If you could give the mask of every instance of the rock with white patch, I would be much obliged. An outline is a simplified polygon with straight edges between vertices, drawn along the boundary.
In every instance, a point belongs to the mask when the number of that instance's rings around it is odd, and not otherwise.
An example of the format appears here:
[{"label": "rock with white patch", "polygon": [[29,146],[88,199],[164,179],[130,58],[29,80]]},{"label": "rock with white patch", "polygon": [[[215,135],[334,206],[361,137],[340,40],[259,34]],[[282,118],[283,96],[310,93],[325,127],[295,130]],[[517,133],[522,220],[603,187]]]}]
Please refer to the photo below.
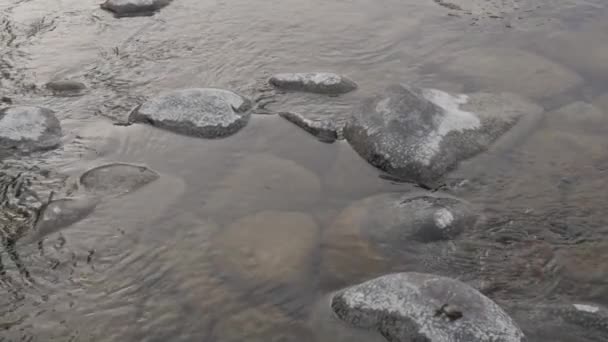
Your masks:
[{"label": "rock with white patch", "polygon": [[59,231],[70,226],[75,223],[85,218],[92,213],[99,202],[99,200],[92,198],[67,198],[56,200],[51,202],[45,207],[43,212],[35,227],[33,232],[23,238],[23,243],[29,243],[36,242],[51,234]]},{"label": "rock with white patch", "polygon": [[398,273],[380,277],[338,292],[332,299],[331,306],[336,315],[345,322],[355,327],[376,331],[389,341],[402,342],[423,341],[434,342],[525,342],[524,334],[507,313],[491,300],[473,288],[459,281],[440,276],[418,273]]},{"label": "rock with white patch", "polygon": [[40,107],[18,106],[0,109],[0,156],[7,153],[27,153],[37,151],[53,149],[59,146],[61,142],[62,132],[61,126],[53,111]]},{"label": "rock with white patch", "polygon": [[226,90],[209,88],[197,88],[167,92],[144,103],[130,114],[129,122],[141,122],[182,134],[210,139],[224,137],[234,134],[246,125],[250,117],[250,101],[237,94]]},{"label": "rock with white patch", "polygon": [[145,166],[122,163],[112,163],[93,168],[82,174],[79,181],[86,190],[95,194],[104,195],[121,195],[135,191],[156,180],[159,178],[159,174]]},{"label": "rock with white patch", "polygon": [[156,12],[169,4],[172,0],[107,0],[99,6],[103,9],[112,12],[117,17],[147,16],[153,15]]},{"label": "rock with white patch", "polygon": [[419,192],[405,194],[391,193],[372,196],[354,203],[342,212],[324,234],[324,246],[322,260],[322,276],[326,282],[343,286],[348,283],[359,281],[391,271],[394,264],[401,270],[420,270],[419,266],[424,264],[424,258],[430,253],[432,257],[440,257],[435,252],[439,251],[445,241],[455,240],[465,229],[470,229],[477,223],[479,216],[471,205],[459,199],[444,194]]},{"label": "rock with white patch", "polygon": [[326,120],[315,120],[309,119],[298,113],[288,112],[281,112],[279,115],[290,122],[316,137],[323,142],[331,143],[339,139],[342,135],[341,128],[333,121],[328,119]]},{"label": "rock with white patch", "polygon": [[341,94],[350,92],[356,89],[357,85],[355,82],[344,76],[332,73],[322,72],[312,72],[310,73],[284,73],[275,75],[270,78],[269,83],[280,89],[325,94]]},{"label": "rock with white patch", "polygon": [[361,108],[354,113],[344,128],[344,136],[354,149],[371,164],[399,178],[425,184],[434,182],[456,167],[458,163],[488,149],[494,142],[517,124],[523,116],[540,118],[542,108],[515,95],[478,93],[467,95],[453,95],[436,89],[421,89],[401,84],[389,87],[384,94],[365,101]]}]

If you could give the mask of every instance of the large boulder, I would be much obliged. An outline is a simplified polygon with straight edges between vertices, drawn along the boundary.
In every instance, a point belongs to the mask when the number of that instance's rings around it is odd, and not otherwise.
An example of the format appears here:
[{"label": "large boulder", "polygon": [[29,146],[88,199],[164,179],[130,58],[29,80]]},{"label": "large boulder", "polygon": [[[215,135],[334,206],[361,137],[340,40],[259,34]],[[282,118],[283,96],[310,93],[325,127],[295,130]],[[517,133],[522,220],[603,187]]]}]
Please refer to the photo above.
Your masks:
[{"label": "large boulder", "polygon": [[425,184],[434,182],[456,167],[458,163],[488,149],[496,141],[522,120],[522,125],[529,126],[541,117],[542,108],[515,95],[478,93],[467,95],[452,95],[439,90],[416,88],[401,84],[389,87],[384,94],[365,101],[361,108],[352,115],[344,130],[344,136],[357,152],[370,163],[378,168],[404,180]]},{"label": "large boulder", "polygon": [[226,90],[209,88],[195,88],[168,92],[146,102],[132,112],[129,118],[129,122],[143,122],[182,134],[205,138],[219,138],[231,135],[235,133],[246,125],[250,117],[250,101],[232,92]]},{"label": "large boulder", "polygon": [[112,12],[117,17],[147,16],[153,15],[157,11],[166,6],[172,1],[170,0],[107,0],[99,6],[103,9]]},{"label": "large boulder", "polygon": [[437,243],[455,239],[466,229],[473,228],[479,217],[470,204],[448,195],[433,193],[388,193],[370,197],[354,203],[342,212],[324,234],[324,245],[322,259],[322,276],[324,281],[333,286],[343,286],[348,283],[359,281],[391,271],[395,266],[399,270],[419,270],[429,262],[426,258],[439,258],[439,254],[428,249],[438,248]]},{"label": "large boulder", "polygon": [[332,298],[331,305],[333,310],[340,319],[356,327],[377,331],[389,341],[402,342],[422,341],[433,342],[514,342],[525,341],[524,335],[517,325],[499,306],[476,290],[461,282],[448,278],[434,275],[418,273],[399,273],[384,276],[349,288],[338,293]]},{"label": "large boulder", "polygon": [[132,192],[158,179],[159,174],[145,166],[122,163],[113,163],[96,167],[89,170],[82,174],[79,181],[86,190],[96,194],[105,195],[120,195]]},{"label": "large boulder", "polygon": [[269,83],[278,88],[286,90],[300,91],[324,94],[340,94],[347,93],[356,89],[358,84],[344,76],[332,73],[322,72],[311,72],[309,73],[290,73],[276,74],[270,78]]},{"label": "large boulder", "polygon": [[30,152],[53,149],[59,146],[61,142],[62,132],[60,122],[55,116],[54,112],[46,108],[26,106],[14,106],[0,109],[0,156],[5,153],[10,152],[26,153]]}]

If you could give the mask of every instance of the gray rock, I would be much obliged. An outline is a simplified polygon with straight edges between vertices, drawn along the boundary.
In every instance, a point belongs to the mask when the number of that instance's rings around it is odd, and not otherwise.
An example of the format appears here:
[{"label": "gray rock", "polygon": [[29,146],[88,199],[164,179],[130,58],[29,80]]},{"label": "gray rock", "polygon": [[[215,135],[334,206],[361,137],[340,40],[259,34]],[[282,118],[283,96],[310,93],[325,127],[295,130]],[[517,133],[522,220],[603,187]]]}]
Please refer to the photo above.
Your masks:
[{"label": "gray rock", "polygon": [[166,6],[172,1],[170,0],[107,0],[99,6],[105,10],[113,12],[116,17],[147,16],[153,15],[157,11]]},{"label": "gray rock", "polygon": [[399,273],[380,277],[352,287],[340,292],[333,297],[331,305],[334,311],[340,319],[356,327],[379,331],[388,341],[403,342],[421,341],[434,342],[513,342],[526,341],[523,333],[510,317],[495,303],[471,287],[461,282],[445,277],[419,273]]},{"label": "gray rock", "polygon": [[132,112],[129,118],[129,122],[144,122],[152,125],[179,133],[204,138],[219,138],[231,135],[235,133],[246,125],[250,117],[250,101],[230,91],[210,88],[197,88],[173,91],[163,94],[146,102]]},{"label": "gray rock", "polygon": [[310,73],[285,73],[272,76],[269,81],[275,87],[286,90],[300,91],[324,94],[341,94],[351,92],[357,88],[357,84],[344,76],[332,73],[318,72],[312,72]]},{"label": "gray rock", "polygon": [[135,165],[120,163],[114,163],[97,167],[89,170],[80,176],[80,182],[86,190],[97,194],[108,195],[120,195],[135,191],[152,182],[158,179],[159,175],[155,172],[144,166]]},{"label": "gray rock", "polygon": [[289,121],[316,137],[323,142],[332,143],[339,139],[341,135],[341,129],[331,120],[313,120],[306,118],[300,114],[289,112],[281,112],[279,115]]},{"label": "gray rock", "polygon": [[419,270],[420,264],[428,267],[428,261],[420,258],[434,257],[439,258],[438,251],[433,252],[427,248],[439,242],[456,239],[465,229],[473,228],[480,217],[469,203],[444,194],[419,192],[402,194],[396,193],[381,194],[357,201],[340,213],[330,227],[325,232],[322,260],[322,274],[324,281],[341,286],[392,271],[392,265],[399,265],[399,270]]},{"label": "gray rock", "polygon": [[62,132],[60,122],[55,116],[54,112],[48,109],[39,107],[18,106],[0,109],[0,156],[2,151],[15,151],[24,153],[36,151],[53,149],[59,146],[61,142]]},{"label": "gray rock", "polygon": [[78,93],[86,88],[85,84],[77,81],[67,80],[61,80],[57,81],[53,81],[49,82],[45,85],[47,89],[51,90],[52,92],[57,94],[66,93]]},{"label": "gray rock", "polygon": [[360,155],[374,166],[404,180],[425,184],[436,181],[455,168],[460,162],[488,149],[496,140],[508,131],[525,116],[540,119],[543,109],[515,95],[478,93],[467,95],[452,95],[439,90],[416,88],[401,84],[390,86],[384,94],[365,101],[361,108],[354,113],[344,128],[345,138]]},{"label": "gray rock", "polygon": [[66,228],[88,216],[95,208],[99,202],[97,199],[89,198],[80,198],[76,199],[62,199],[53,201],[46,206],[32,233],[24,237],[23,242],[28,243],[36,242],[41,240],[45,237],[62,229]]}]

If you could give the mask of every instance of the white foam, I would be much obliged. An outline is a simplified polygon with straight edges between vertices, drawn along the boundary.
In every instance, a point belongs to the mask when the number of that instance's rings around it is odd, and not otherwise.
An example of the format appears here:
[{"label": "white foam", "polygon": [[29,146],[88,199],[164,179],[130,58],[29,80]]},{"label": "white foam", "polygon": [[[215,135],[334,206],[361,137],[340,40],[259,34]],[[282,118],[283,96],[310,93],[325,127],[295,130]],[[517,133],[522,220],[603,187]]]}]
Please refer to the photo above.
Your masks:
[{"label": "white foam", "polygon": [[460,109],[460,105],[464,104],[468,102],[468,96],[464,95],[453,96],[440,90],[432,89],[424,89],[423,96],[430,101],[444,110],[443,116],[439,118],[440,121],[435,130],[429,133],[426,137],[422,139],[416,154],[417,160],[425,165],[429,165],[432,159],[439,151],[440,145],[444,137],[449,133],[453,131],[460,131],[479,128],[481,123],[477,115]]},{"label": "white foam", "polygon": [[442,208],[434,213],[434,221],[438,228],[443,229],[447,227],[453,223],[454,217],[452,213],[448,209]]},{"label": "white foam", "polygon": [[582,304],[573,304],[573,305],[578,311],[582,311],[591,313],[595,313],[599,311],[599,308],[595,306]]},{"label": "white foam", "polygon": [[38,140],[47,127],[46,120],[48,119],[34,110],[12,110],[10,109],[5,112],[5,116],[0,119],[0,137],[16,141],[29,140]]}]

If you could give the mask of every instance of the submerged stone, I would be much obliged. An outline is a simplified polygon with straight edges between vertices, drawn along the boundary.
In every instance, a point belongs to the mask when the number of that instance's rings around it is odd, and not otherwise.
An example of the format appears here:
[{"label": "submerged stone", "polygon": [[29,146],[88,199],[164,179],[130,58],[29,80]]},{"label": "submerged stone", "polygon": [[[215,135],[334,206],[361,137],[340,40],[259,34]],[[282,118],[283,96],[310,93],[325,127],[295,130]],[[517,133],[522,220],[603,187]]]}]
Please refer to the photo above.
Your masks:
[{"label": "submerged stone", "polygon": [[332,73],[318,72],[312,72],[310,73],[285,73],[272,76],[269,81],[272,85],[280,89],[315,93],[326,94],[341,94],[351,92],[357,88],[357,84],[344,76]]},{"label": "submerged stone", "polygon": [[332,143],[337,140],[338,140],[341,135],[341,130],[336,124],[336,123],[330,120],[311,120],[297,113],[287,112],[281,112],[279,115],[294,124],[316,137],[323,142]]},{"label": "submerged stone", "polygon": [[250,101],[232,92],[226,90],[209,88],[197,88],[193,89],[178,90],[163,94],[146,102],[132,112],[129,119],[130,122],[142,122],[178,133],[205,138],[220,138],[234,134],[246,125],[250,117]]},{"label": "submerged stone", "polygon": [[77,81],[69,80],[61,80],[57,81],[53,81],[49,82],[45,85],[47,89],[51,90],[55,94],[77,94],[86,88],[85,84]]},{"label": "submerged stone", "polygon": [[318,242],[320,231],[313,218],[303,213],[295,212],[264,211],[238,220],[222,229],[214,236],[212,245],[215,250],[213,254],[213,259],[219,273],[223,276],[234,281],[235,286],[245,287],[285,285],[300,286],[311,276],[313,269],[312,258]]},{"label": "submerged stone", "polygon": [[29,235],[24,237],[23,242],[30,243],[40,241],[45,237],[62,229],[66,228],[83,219],[93,212],[99,201],[91,198],[83,198],[69,199],[65,199],[55,200],[51,202],[45,207],[41,217],[35,227],[33,232]]},{"label": "submerged stone", "polygon": [[345,322],[355,327],[377,331],[389,341],[402,342],[422,341],[435,342],[516,342],[525,341],[524,334],[510,317],[494,302],[466,284],[449,278],[434,275],[418,273],[397,273],[374,279],[339,292],[332,299],[331,306],[336,315]]},{"label": "submerged stone", "polygon": [[101,8],[114,13],[116,17],[145,16],[153,15],[157,11],[166,6],[172,1],[170,0],[107,0],[100,5]]},{"label": "submerged stone", "polygon": [[352,116],[344,129],[345,138],[358,153],[371,164],[388,173],[404,180],[425,184],[436,181],[455,168],[459,162],[472,157],[486,150],[525,116],[539,119],[543,109],[513,94],[496,94],[479,93],[467,95],[453,95],[436,89],[421,89],[401,84],[388,87],[385,94],[367,100]]},{"label": "submerged stone", "polygon": [[46,108],[25,106],[14,106],[0,109],[0,156],[3,151],[22,153],[52,149],[58,147],[61,142],[62,132],[60,122],[55,116],[54,112]]},{"label": "submerged stone", "polygon": [[557,63],[536,54],[522,50],[503,48],[474,48],[452,54],[439,56],[437,60],[431,60],[429,64],[435,64],[443,74],[465,82],[485,91],[496,92],[509,92],[530,98],[537,99],[549,98],[573,89],[580,85],[584,81],[578,74]]},{"label": "submerged stone", "polygon": [[[426,246],[434,243],[456,239],[466,229],[474,227],[479,217],[470,204],[456,198],[444,194],[420,193],[391,193],[372,196],[354,203],[342,212],[324,234],[324,246],[322,260],[322,275],[325,281],[342,285],[358,281],[390,271],[393,264],[397,264],[408,269],[415,269],[417,265],[403,265],[404,260],[414,264],[422,251],[430,252]],[[427,257],[438,257],[436,254]]]},{"label": "submerged stone", "polygon": [[144,166],[121,163],[114,163],[100,166],[89,170],[80,176],[80,182],[86,190],[96,193],[106,195],[120,195],[135,191],[152,182],[158,179],[159,175],[155,172]]}]

